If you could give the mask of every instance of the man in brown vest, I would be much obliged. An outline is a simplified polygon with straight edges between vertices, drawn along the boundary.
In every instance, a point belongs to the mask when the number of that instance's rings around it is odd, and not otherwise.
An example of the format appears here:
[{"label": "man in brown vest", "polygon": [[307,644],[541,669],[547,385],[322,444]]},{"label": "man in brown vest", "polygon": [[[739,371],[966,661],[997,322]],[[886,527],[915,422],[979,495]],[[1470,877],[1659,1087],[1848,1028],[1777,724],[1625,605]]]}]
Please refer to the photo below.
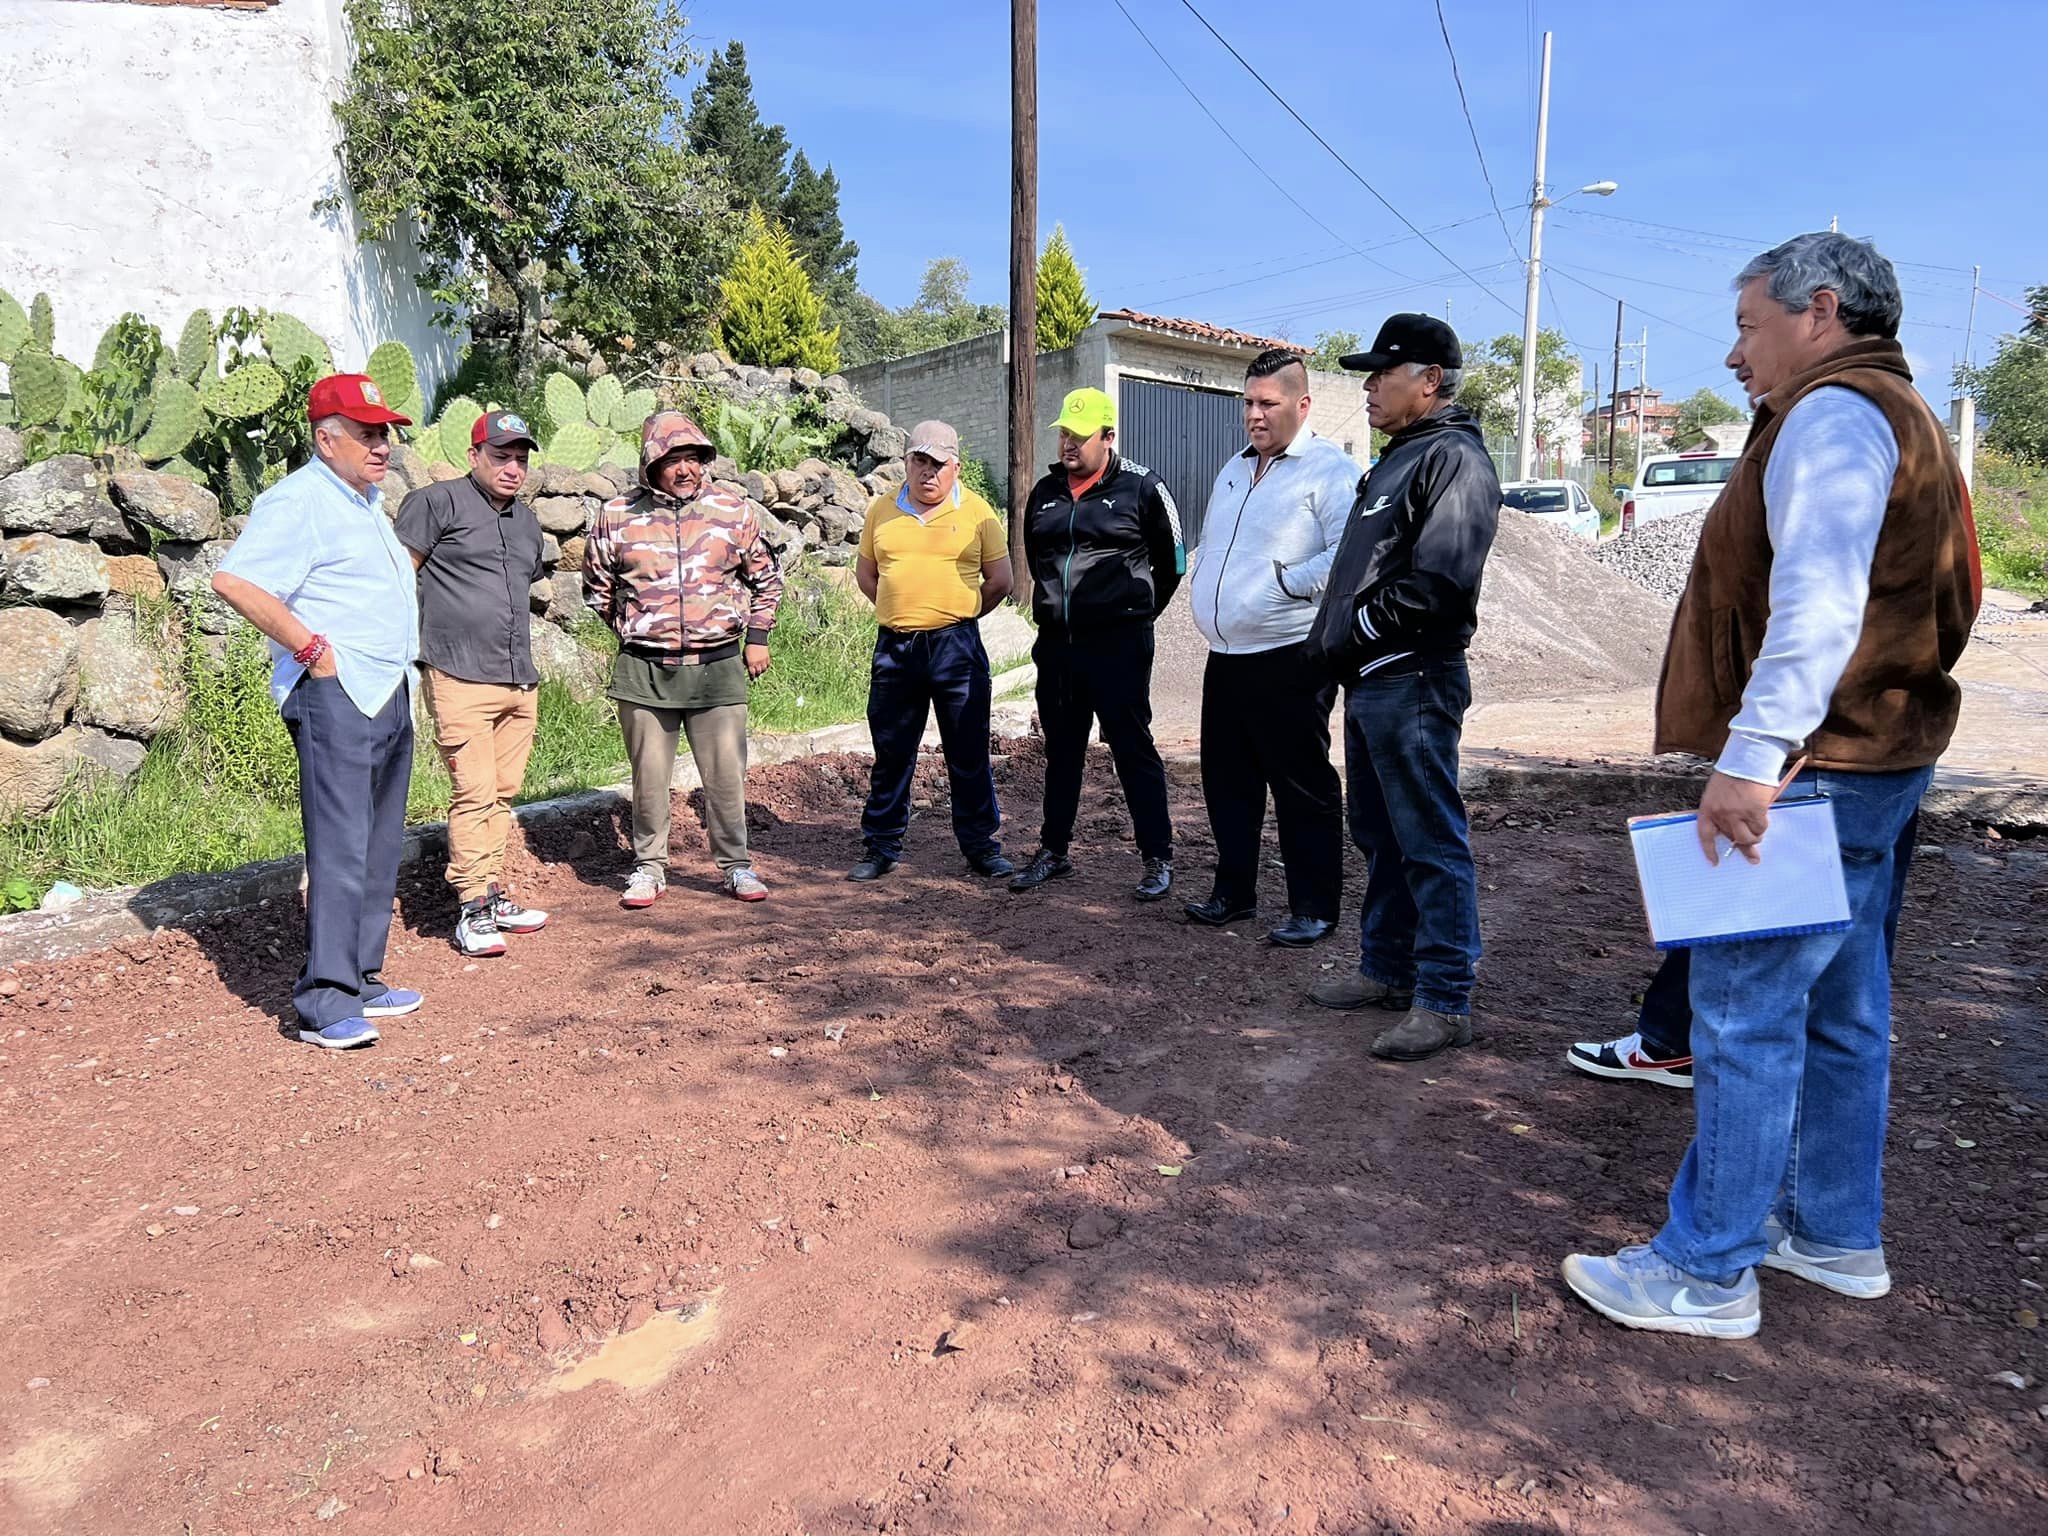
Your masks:
[{"label": "man in brown vest", "polygon": [[1913,816],[1957,722],[1960,692],[1951,674],[1968,638],[1982,590],[1966,490],[1945,432],[1915,388],[1896,337],[1902,305],[1894,268],[1868,244],[1837,233],[1803,234],[1753,260],[1738,277],[1737,341],[1727,360],[1757,411],[1743,458],[1709,514],[1672,631],[1656,707],[1656,750],[1692,752],[1716,762],[1699,806],[1699,836],[1708,861],[1738,855],[1756,863],[1782,773],[1804,763],[1790,791],[1832,798],[1853,925],[1846,931],[1703,945],[1691,955],[1696,1135],[1675,1178],[1667,1223],[1649,1244],[1564,1261],[1566,1283],[1600,1313],[1631,1327],[1712,1337],[1750,1337],[1760,1326],[1758,1263],[1855,1298],[1878,1298],[1890,1288],[1880,1238],[1890,1025],[1887,922],[1895,876],[1910,857]]}]

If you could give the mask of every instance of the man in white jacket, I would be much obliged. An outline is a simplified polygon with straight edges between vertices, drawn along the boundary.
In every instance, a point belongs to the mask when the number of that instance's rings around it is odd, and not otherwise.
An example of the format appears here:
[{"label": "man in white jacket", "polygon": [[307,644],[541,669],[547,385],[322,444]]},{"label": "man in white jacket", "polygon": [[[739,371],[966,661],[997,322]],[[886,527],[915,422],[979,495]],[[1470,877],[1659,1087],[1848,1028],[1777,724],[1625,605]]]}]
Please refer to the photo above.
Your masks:
[{"label": "man in white jacket", "polygon": [[1340,911],[1344,836],[1341,784],[1330,759],[1329,727],[1337,681],[1307,659],[1305,645],[1362,476],[1359,464],[1308,426],[1308,373],[1299,355],[1277,349],[1261,353],[1247,369],[1244,404],[1248,446],[1219,470],[1188,579],[1194,619],[1210,647],[1203,683],[1200,747],[1204,794],[1218,859],[1211,896],[1184,908],[1191,921],[1211,927],[1248,920],[1255,912],[1259,843],[1270,789],[1286,873],[1290,918],[1267,935],[1275,945],[1306,948],[1331,934]]}]

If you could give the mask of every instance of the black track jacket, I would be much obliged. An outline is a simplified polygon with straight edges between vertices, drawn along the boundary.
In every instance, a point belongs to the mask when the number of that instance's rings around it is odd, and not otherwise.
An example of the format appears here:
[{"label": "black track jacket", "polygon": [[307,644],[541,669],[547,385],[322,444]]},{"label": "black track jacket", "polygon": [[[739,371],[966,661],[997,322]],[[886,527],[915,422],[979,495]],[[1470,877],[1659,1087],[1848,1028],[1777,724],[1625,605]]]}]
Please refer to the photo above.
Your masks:
[{"label": "black track jacket", "polygon": [[1476,418],[1455,404],[1396,433],[1363,481],[1337,553],[1308,645],[1311,657],[1347,684],[1394,658],[1430,659],[1464,651],[1476,628],[1481,575],[1497,529],[1502,492]]},{"label": "black track jacket", "polygon": [[1077,501],[1069,495],[1067,471],[1056,463],[1033,488],[1026,506],[1025,553],[1033,584],[1033,613],[1038,623],[1075,629],[1136,620],[1150,621],[1163,611],[1180,582],[1186,567],[1178,509],[1162,480],[1149,469],[1117,455],[1098,482]]}]

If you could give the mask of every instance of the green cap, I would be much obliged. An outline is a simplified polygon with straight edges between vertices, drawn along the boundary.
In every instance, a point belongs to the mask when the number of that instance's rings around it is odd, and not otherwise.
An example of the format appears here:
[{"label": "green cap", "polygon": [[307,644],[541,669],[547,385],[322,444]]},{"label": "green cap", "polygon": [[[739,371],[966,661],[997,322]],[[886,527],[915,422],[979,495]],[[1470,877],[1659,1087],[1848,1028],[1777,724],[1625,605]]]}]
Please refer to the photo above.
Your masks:
[{"label": "green cap", "polygon": [[1106,392],[1091,388],[1081,388],[1068,393],[1065,397],[1060,415],[1053,425],[1056,430],[1064,430],[1081,439],[1091,438],[1104,429],[1114,428],[1116,424],[1116,407]]}]

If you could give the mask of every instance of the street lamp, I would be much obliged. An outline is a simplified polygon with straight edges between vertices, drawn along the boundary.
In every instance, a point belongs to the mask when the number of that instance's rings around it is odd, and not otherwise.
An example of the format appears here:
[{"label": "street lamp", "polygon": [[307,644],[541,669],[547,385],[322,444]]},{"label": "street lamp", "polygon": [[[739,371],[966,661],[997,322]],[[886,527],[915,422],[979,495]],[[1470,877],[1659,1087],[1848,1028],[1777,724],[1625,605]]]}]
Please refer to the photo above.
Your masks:
[{"label": "street lamp", "polygon": [[[1535,398],[1541,246],[1545,210],[1566,199],[1548,199],[1544,183],[1547,148],[1551,46],[1551,33],[1544,34],[1542,76],[1535,154],[1535,170],[1530,207],[1530,247],[1526,278],[1525,315],[1517,429],[1516,480],[1531,479],[1535,449]],[[1579,195],[1611,196],[1618,188],[1614,181],[1604,180],[1588,184],[1565,196]]]}]

